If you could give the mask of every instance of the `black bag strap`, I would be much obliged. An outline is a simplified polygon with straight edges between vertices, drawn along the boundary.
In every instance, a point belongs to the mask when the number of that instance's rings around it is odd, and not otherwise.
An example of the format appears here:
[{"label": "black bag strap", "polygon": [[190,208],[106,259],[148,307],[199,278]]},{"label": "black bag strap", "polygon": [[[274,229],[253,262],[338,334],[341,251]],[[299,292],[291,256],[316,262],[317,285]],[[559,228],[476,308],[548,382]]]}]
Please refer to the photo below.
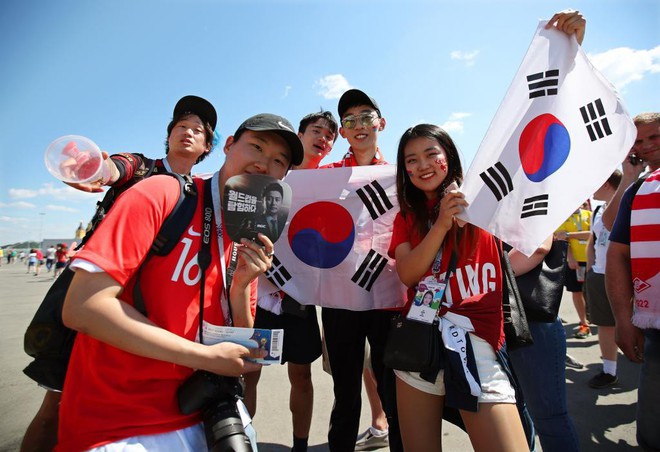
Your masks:
[{"label": "black bag strap", "polygon": [[[75,249],[80,250],[91,237],[120,194],[127,190],[140,181],[152,175],[155,171],[160,174],[157,170],[156,160],[150,159],[145,157],[141,154],[133,154],[134,157],[139,157],[144,168],[141,171],[141,176],[136,175],[120,187],[112,186],[107,190],[103,198],[97,202],[97,206],[94,215],[90,221],[90,228],[86,233],[82,240]],[[166,172],[162,174],[170,174]]]},{"label": "black bag strap", "polygon": [[[515,275],[512,269],[508,253],[504,250],[502,240],[496,239],[499,253],[501,269],[502,269],[503,295],[507,293],[507,291],[517,300],[521,300],[520,294],[515,279]],[[503,315],[505,324],[512,322],[512,318],[510,297],[502,296]]]},{"label": "black bag strap", "polygon": [[203,332],[203,321],[205,289],[205,273],[211,261],[211,250],[210,245],[212,228],[213,208],[212,195],[211,191],[212,187],[212,179],[207,179],[204,184],[204,209],[202,217],[202,244],[198,256],[198,262],[201,274],[200,281],[199,328],[200,343],[204,345]]},{"label": "black bag strap", "polygon": [[[503,287],[502,294],[502,307],[505,336],[507,337],[507,346],[511,349],[527,344],[532,344],[533,342],[528,325],[527,317],[520,293],[510,261],[508,253],[504,250],[502,242],[498,239],[496,241],[500,256],[500,261],[502,272]],[[512,300],[517,305],[512,307]],[[516,314],[516,318],[514,320],[514,310]],[[513,341],[514,336],[517,342]]]},{"label": "black bag strap", "polygon": [[147,313],[140,282],[142,269],[153,255],[164,256],[170,253],[178,242],[181,236],[189,225],[193,217],[197,207],[197,189],[192,179],[188,176],[183,176],[173,173],[162,173],[175,178],[179,181],[180,192],[178,200],[173,209],[163,223],[147,255],[141,264],[137,272],[135,284],[133,290],[134,307],[146,317]]}]

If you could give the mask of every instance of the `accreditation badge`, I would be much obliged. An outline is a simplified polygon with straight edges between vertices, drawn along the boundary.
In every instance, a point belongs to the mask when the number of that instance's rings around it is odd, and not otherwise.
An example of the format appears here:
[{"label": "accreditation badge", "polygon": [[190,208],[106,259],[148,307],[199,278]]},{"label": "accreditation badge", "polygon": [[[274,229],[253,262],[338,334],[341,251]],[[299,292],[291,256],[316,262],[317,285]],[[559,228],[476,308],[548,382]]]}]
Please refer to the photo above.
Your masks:
[{"label": "accreditation badge", "polygon": [[418,283],[416,294],[407,316],[408,319],[419,321],[427,323],[432,323],[441,304],[441,302],[446,286],[446,282],[439,282],[432,277]]}]

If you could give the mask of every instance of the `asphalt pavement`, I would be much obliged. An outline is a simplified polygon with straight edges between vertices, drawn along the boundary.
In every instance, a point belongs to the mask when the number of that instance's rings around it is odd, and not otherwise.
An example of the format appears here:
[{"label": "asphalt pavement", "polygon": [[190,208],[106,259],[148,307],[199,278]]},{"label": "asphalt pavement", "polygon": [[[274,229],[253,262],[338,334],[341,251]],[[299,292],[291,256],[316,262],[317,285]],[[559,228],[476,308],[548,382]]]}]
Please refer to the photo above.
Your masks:
[{"label": "asphalt pavement", "polygon": [[[607,389],[596,390],[588,387],[587,381],[600,370],[600,355],[596,335],[581,340],[573,338],[577,317],[569,294],[565,292],[560,313],[564,320],[568,338],[568,353],[586,366],[582,369],[567,369],[566,376],[569,411],[576,425],[583,451],[625,451],[638,449],[635,437],[635,413],[639,367],[620,354],[618,365],[619,383]],[[8,265],[4,261],[0,271],[0,361],[0,451],[17,451],[26,428],[40,405],[45,391],[22,373],[23,369],[31,360],[23,351],[23,334],[35,311],[52,282],[52,273],[43,272],[38,276],[26,273],[26,265],[19,263]],[[263,370],[259,387],[257,414],[253,422],[258,433],[259,451],[264,452],[282,452],[290,450],[292,443],[290,412],[288,408],[289,384],[285,366],[269,366]],[[312,366],[315,395],[314,412],[309,442],[311,452],[327,451],[327,435],[329,416],[333,401],[331,377],[323,371],[319,358]],[[467,434],[446,422],[443,426],[444,451],[472,451]],[[363,393],[363,405],[360,424],[360,433],[368,427],[371,419],[366,394]],[[597,328],[592,327],[592,332],[597,332]]]}]

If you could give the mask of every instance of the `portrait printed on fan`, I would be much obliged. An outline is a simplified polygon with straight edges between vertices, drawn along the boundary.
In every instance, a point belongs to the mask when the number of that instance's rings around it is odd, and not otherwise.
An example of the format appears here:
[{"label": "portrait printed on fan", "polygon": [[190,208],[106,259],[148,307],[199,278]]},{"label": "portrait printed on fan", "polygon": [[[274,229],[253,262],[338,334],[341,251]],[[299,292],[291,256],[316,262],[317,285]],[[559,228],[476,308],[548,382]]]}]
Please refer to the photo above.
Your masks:
[{"label": "portrait printed on fan", "polygon": [[243,238],[254,241],[258,241],[258,234],[261,233],[265,235],[274,243],[278,240],[286,226],[291,205],[292,195],[289,185],[284,182],[269,176],[253,174],[244,174],[230,178],[225,185],[223,205],[223,221],[228,234],[233,241],[238,242]]}]

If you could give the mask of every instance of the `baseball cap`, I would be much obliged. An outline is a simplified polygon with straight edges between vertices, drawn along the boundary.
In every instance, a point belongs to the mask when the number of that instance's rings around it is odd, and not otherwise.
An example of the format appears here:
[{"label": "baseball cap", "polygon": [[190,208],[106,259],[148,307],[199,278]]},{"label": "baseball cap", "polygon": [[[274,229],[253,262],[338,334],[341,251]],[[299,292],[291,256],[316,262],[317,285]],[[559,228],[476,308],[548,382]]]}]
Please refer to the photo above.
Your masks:
[{"label": "baseball cap", "polygon": [[270,131],[275,133],[282,137],[287,143],[291,151],[291,164],[296,165],[302,164],[303,156],[303,147],[298,135],[294,132],[294,128],[288,120],[278,115],[266,113],[261,113],[249,118],[242,123],[236,131],[235,135],[239,135],[242,131],[247,130],[258,132]]},{"label": "baseball cap", "polygon": [[346,111],[353,106],[364,105],[370,106],[375,109],[380,117],[381,113],[377,103],[375,100],[362,91],[357,89],[351,89],[343,93],[338,104],[338,111],[340,120],[342,119]]},{"label": "baseball cap", "polygon": [[212,129],[215,130],[217,122],[217,114],[215,109],[211,103],[200,97],[192,95],[188,95],[181,98],[174,107],[173,116],[174,117],[186,112],[190,112],[195,114],[200,117],[201,120],[210,124]]}]

